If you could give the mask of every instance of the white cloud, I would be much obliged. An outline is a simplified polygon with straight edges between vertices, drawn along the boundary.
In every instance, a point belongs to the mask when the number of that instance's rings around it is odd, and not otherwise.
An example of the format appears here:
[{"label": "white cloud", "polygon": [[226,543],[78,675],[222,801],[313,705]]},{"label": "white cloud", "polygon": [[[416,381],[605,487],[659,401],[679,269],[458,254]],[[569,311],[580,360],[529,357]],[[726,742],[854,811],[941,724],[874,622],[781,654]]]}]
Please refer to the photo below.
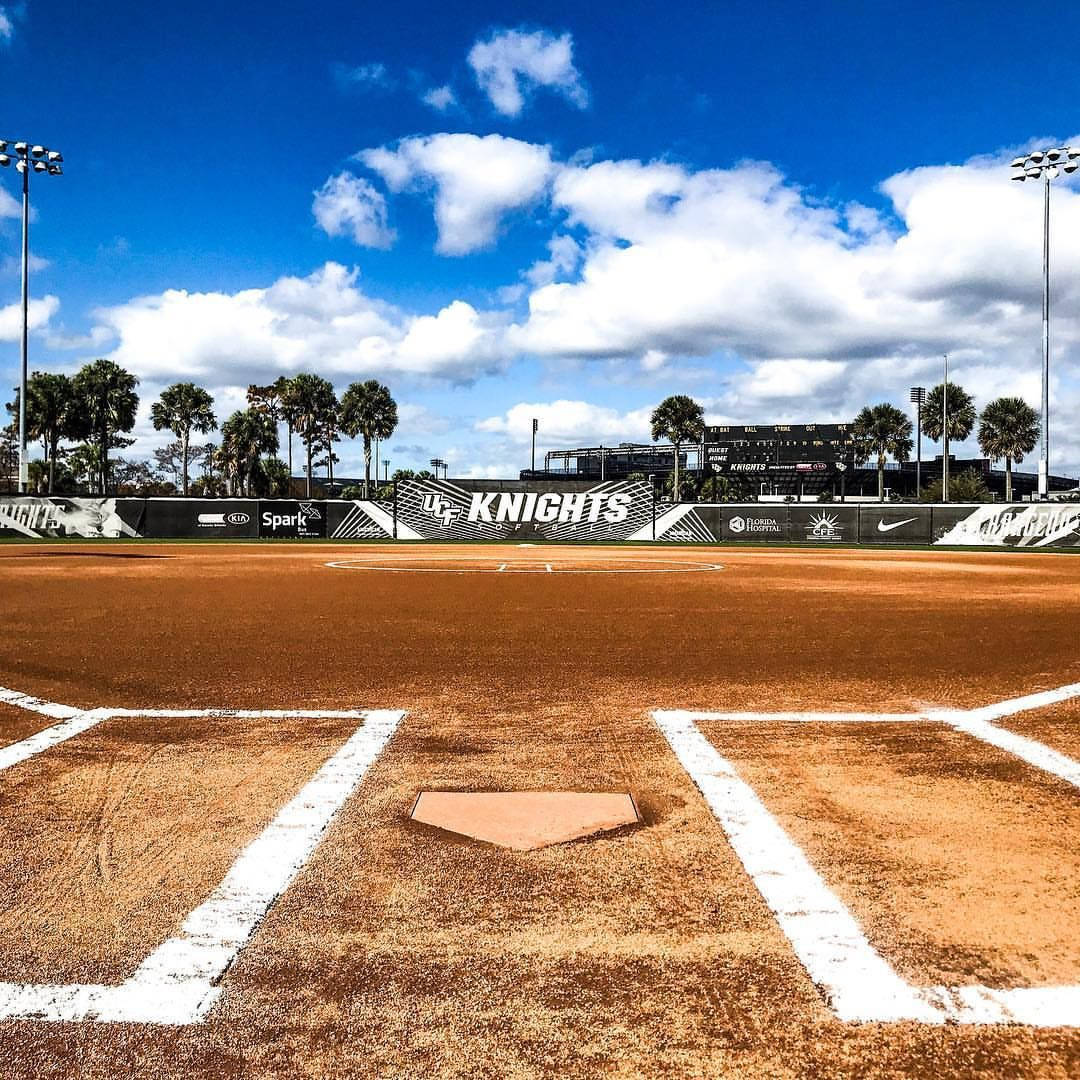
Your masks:
[{"label": "white cloud", "polygon": [[524,273],[524,278],[535,287],[549,284],[557,278],[572,273],[577,267],[582,257],[581,247],[572,236],[565,234],[555,234],[548,243],[550,258],[536,262]]},{"label": "white cloud", "polygon": [[248,289],[235,293],[190,293],[179,289],[140,298],[97,312],[99,323],[116,337],[117,345],[109,357],[148,381],[183,376],[218,386],[270,380],[280,374],[309,369],[339,380],[396,374],[439,377],[462,383],[506,367],[506,355],[501,345],[502,319],[456,300],[434,315],[416,316],[366,295],[357,285],[358,272],[331,262],[305,278],[283,277],[267,288]]},{"label": "white cloud", "polygon": [[11,39],[14,33],[14,24],[6,8],[0,7],[0,39],[6,43]]},{"label": "white cloud", "polygon": [[443,134],[402,139],[395,149],[383,147],[362,151],[356,157],[380,176],[392,191],[400,191],[413,183],[435,186],[435,217],[438,228],[438,252],[457,256],[489,246],[494,241],[501,218],[507,213],[534,203],[546,189],[553,170],[549,148],[497,135]]},{"label": "white cloud", "polygon": [[17,219],[21,217],[22,210],[20,201],[10,194],[6,188],[0,187],[0,219],[9,218]]},{"label": "white cloud", "polygon": [[558,92],[580,109],[588,106],[588,95],[573,61],[573,41],[569,32],[558,37],[547,31],[500,30],[485,41],[477,41],[470,50],[467,60],[474,72],[480,89],[486,94],[497,111],[506,116],[517,117],[525,106],[525,96],[537,87],[549,88]]},{"label": "white cloud", "polygon": [[[45,328],[60,306],[60,301],[56,296],[47,295],[37,299],[31,298],[28,304],[28,328],[32,332]],[[0,308],[0,342],[15,342],[20,340],[22,331],[22,312],[21,303],[13,303]]]},{"label": "white cloud", "polygon": [[342,64],[335,64],[333,68],[334,77],[340,87],[345,88],[370,89],[384,89],[392,87],[393,81],[385,64],[378,62],[374,62],[352,67]]},{"label": "white cloud", "polygon": [[[0,265],[4,274],[21,275],[21,255],[7,255]],[[31,273],[47,269],[51,264],[50,260],[29,252],[29,269]]]},{"label": "white cloud", "polygon": [[387,226],[387,211],[385,197],[367,181],[347,173],[341,173],[329,178],[315,194],[312,208],[317,224],[330,236],[349,235],[358,245],[376,248],[390,248],[394,242],[395,232]]},{"label": "white cloud", "polygon": [[539,420],[538,445],[580,445],[606,441],[650,441],[651,406],[625,412],[579,400],[560,399],[550,402],[515,404],[503,414],[482,419],[475,424],[477,431],[505,436],[511,441],[522,446],[531,444],[532,418]]},{"label": "white cloud", "polygon": [[444,112],[456,103],[456,97],[452,89],[448,84],[428,90],[422,97],[422,101],[439,112]]}]

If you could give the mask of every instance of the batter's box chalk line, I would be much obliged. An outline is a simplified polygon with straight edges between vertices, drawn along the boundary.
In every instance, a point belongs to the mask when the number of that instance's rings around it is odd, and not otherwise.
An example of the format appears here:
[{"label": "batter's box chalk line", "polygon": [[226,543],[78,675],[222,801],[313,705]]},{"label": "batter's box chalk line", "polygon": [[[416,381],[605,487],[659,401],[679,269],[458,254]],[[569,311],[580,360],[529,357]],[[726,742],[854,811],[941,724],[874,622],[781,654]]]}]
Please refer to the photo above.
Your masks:
[{"label": "batter's box chalk line", "polygon": [[725,831],[730,844],[782,928],[798,958],[838,1018],[850,1022],[919,1021],[934,1024],[1025,1024],[1039,1027],[1080,1026],[1080,985],[995,990],[981,985],[919,988],[908,984],[872,946],[849,910],[825,883],[802,852],[728,760],[722,757],[699,730],[698,722],[752,722],[943,723],[1016,756],[1028,764],[1080,788],[1080,763],[1042,744],[996,726],[997,720],[1080,697],[1080,682],[971,710],[931,710],[909,713],[777,712],[701,712],[656,709],[651,716]]},{"label": "batter's box chalk line", "polygon": [[406,714],[401,710],[324,710],[146,709],[99,708],[83,710],[46,701],[0,687],[0,702],[47,716],[60,722],[0,751],[1,772],[113,717],[333,718],[356,719],[361,725],[243,851],[208,899],[187,916],[178,934],[165,941],[142,962],[132,976],[119,985],[0,983],[0,1019],[119,1022],[177,1025],[201,1023],[222,993],[221,980],[279,895],[285,891],[310,858],[332,820],[361,781]]}]

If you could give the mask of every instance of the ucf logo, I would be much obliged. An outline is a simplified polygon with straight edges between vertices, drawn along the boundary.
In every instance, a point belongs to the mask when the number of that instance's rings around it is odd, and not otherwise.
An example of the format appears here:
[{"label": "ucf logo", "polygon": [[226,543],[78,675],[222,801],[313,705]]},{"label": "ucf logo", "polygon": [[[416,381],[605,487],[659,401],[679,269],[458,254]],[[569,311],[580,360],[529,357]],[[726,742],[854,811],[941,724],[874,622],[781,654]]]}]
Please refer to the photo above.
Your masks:
[{"label": "ucf logo", "polygon": [[427,513],[439,519],[444,527],[448,527],[462,510],[439,492],[430,492],[423,495],[422,510]]}]

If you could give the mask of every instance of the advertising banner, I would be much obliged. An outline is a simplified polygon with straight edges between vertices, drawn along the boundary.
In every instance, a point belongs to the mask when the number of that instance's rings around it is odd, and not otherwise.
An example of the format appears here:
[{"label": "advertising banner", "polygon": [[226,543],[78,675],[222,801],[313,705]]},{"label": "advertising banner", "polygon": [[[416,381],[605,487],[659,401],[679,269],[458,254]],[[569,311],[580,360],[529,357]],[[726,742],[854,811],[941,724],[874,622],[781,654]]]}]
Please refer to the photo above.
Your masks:
[{"label": "advertising banner", "polygon": [[933,543],[937,545],[1024,547],[1066,546],[1073,547],[1080,545],[1080,504],[1047,503],[1043,504],[992,504],[932,507]]},{"label": "advertising banner", "polygon": [[851,543],[857,542],[859,533],[859,510],[857,506],[830,503],[813,505],[792,505],[789,509],[789,539],[794,542],[802,542],[828,544]]},{"label": "advertising banner", "polygon": [[313,538],[325,538],[327,534],[327,511],[325,503],[288,500],[261,500],[259,504],[258,527],[258,537],[263,538],[306,539]]},{"label": "advertising banner", "polygon": [[145,536],[161,538],[195,538],[204,539],[253,538],[258,536],[258,501],[251,499],[197,499],[151,498],[146,500]]},{"label": "advertising banner", "polygon": [[860,507],[860,541],[864,543],[885,544],[929,544],[931,540],[931,508],[926,506],[887,504],[872,505],[864,504]]},{"label": "advertising banner", "polygon": [[139,535],[143,525],[144,500],[120,498],[19,496],[0,500],[0,536],[110,538]]},{"label": "advertising banner", "polygon": [[535,490],[535,485],[514,485],[461,481],[405,481],[398,485],[398,511],[399,537],[403,539],[402,526],[421,538],[444,540],[549,540],[608,541],[628,539],[652,522],[652,491],[647,481],[602,483],[579,490]]},{"label": "advertising banner", "polygon": [[787,504],[747,504],[721,507],[721,538],[726,541],[747,542],[786,542],[788,537],[789,510]]},{"label": "advertising banner", "polygon": [[[366,500],[341,500],[324,503],[327,515],[326,535],[334,539],[353,540],[380,540],[392,538],[394,534],[392,502],[378,502]],[[416,539],[402,535],[401,538]]]}]

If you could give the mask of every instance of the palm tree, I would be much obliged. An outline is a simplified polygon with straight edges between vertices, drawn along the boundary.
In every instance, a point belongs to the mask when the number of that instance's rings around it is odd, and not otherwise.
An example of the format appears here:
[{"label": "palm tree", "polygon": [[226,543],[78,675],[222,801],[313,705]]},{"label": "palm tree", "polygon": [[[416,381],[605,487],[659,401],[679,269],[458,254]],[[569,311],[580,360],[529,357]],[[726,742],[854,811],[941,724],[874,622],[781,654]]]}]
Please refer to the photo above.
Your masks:
[{"label": "palm tree", "polygon": [[189,452],[191,431],[196,431],[204,435],[218,426],[212,407],[214,399],[208,391],[189,382],[173,384],[161,393],[159,401],[151,406],[151,417],[155,430],[169,429],[181,442],[182,491],[185,498],[189,493]]},{"label": "palm tree", "polygon": [[675,453],[673,495],[676,503],[680,498],[679,475],[680,444],[700,441],[704,431],[703,407],[687,395],[674,395],[666,398],[656,407],[651,416],[651,434],[654,441],[666,439],[673,444]]},{"label": "palm tree", "polygon": [[364,498],[370,498],[371,451],[373,439],[385,440],[391,437],[398,424],[397,406],[387,387],[376,380],[372,379],[361,383],[354,383],[349,386],[342,398],[339,423],[341,431],[351,438],[363,437],[365,468]]},{"label": "palm tree", "polygon": [[912,437],[913,426],[909,418],[899,409],[888,403],[864,407],[855,419],[851,430],[859,452],[867,458],[873,454],[877,454],[878,484],[878,501],[884,501],[884,474],[886,458],[889,454],[898,462],[908,461],[913,445]]},{"label": "palm tree", "polygon": [[285,422],[287,429],[288,459],[288,467],[290,486],[293,470],[292,443],[297,416],[297,412],[293,380],[285,376],[281,376],[272,385],[278,399],[279,419]]},{"label": "palm tree", "polygon": [[[947,397],[944,392],[944,384],[939,384],[930,390],[922,410],[922,433],[934,441],[943,441],[943,476],[948,474],[949,445],[951,441],[962,441],[968,438],[974,428],[977,414],[972,396],[956,383],[949,382]],[[943,400],[947,408],[947,431],[943,423]]]},{"label": "palm tree", "polygon": [[135,391],[139,379],[114,362],[106,359],[96,359],[82,367],[71,380],[77,403],[75,412],[80,436],[86,434],[95,449],[102,495],[108,492],[109,472],[108,449],[130,445],[130,440],[120,439],[120,433],[130,431],[134,426],[139,399]]},{"label": "palm tree", "polygon": [[222,441],[217,455],[226,473],[231,494],[234,488],[241,494],[250,496],[254,477],[262,454],[276,453],[279,443],[276,425],[267,414],[253,409],[235,411],[221,427]]},{"label": "palm tree", "polygon": [[48,494],[54,494],[55,466],[61,439],[67,438],[75,429],[75,394],[71,379],[65,375],[58,374],[34,372],[27,384],[27,432],[33,437],[42,439],[48,464]]},{"label": "palm tree", "polygon": [[325,379],[315,375],[304,373],[291,378],[287,391],[288,407],[294,430],[300,434],[306,450],[306,497],[311,498],[312,456],[338,407],[332,384]]},{"label": "palm tree", "polygon": [[981,451],[994,460],[1004,457],[1006,465],[1006,502],[1012,502],[1012,462],[1021,462],[1024,455],[1031,452],[1037,444],[1040,432],[1040,414],[1020,397],[1010,397],[1004,396],[989,402],[981,414],[977,436]]}]

